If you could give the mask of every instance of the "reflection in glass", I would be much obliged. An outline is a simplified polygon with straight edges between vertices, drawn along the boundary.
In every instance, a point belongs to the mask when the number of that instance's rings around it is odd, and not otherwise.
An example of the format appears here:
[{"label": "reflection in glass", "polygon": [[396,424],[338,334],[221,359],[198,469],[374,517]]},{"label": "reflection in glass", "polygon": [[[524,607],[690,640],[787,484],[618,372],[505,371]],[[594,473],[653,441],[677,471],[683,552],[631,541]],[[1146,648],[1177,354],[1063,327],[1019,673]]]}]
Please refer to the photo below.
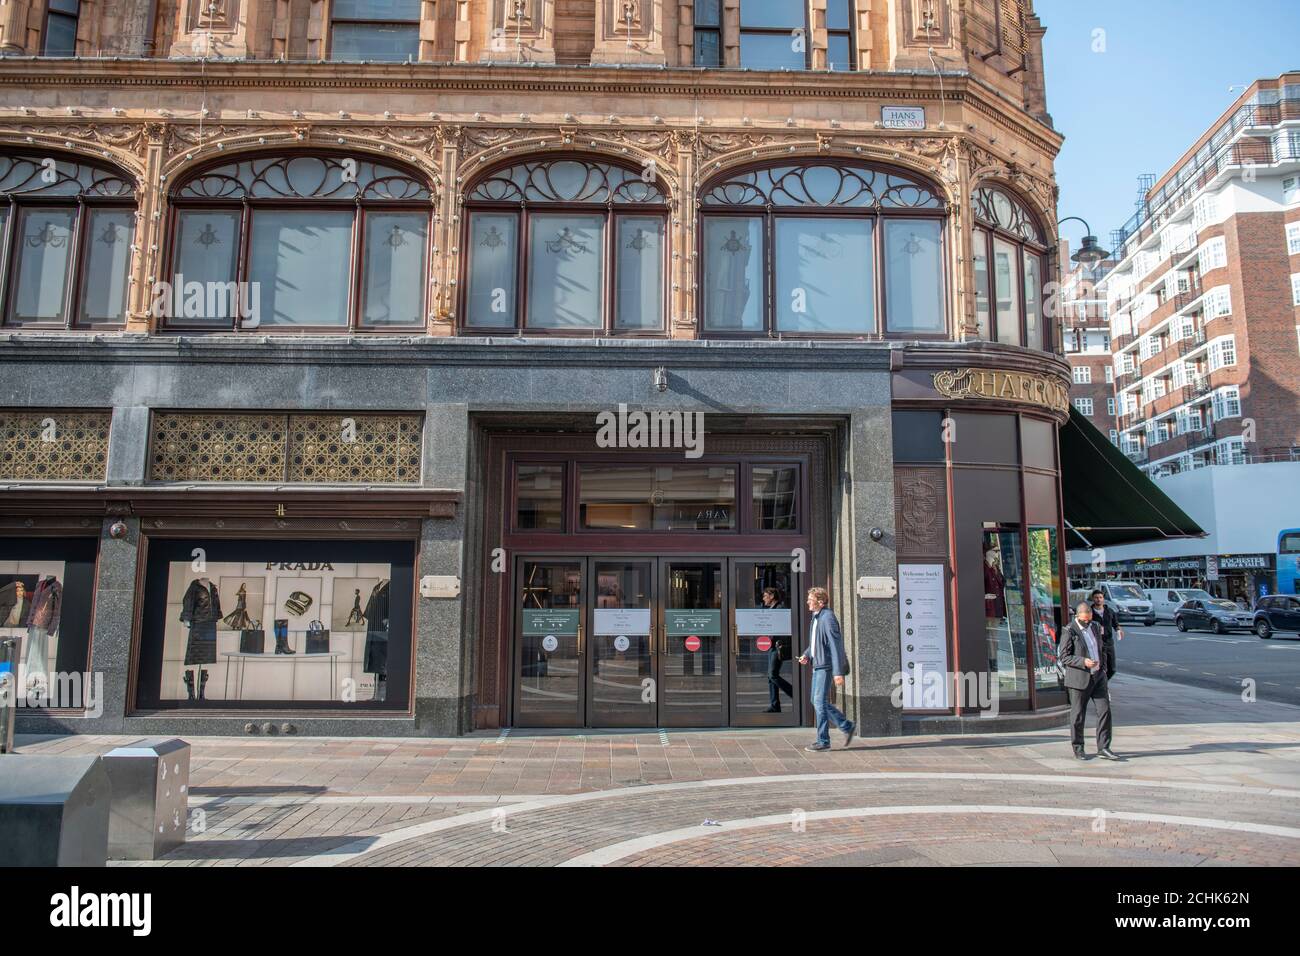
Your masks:
[{"label": "reflection in glass", "polygon": [[664,218],[656,216],[622,216],[617,219],[616,281],[614,327],[621,330],[659,330],[663,328],[663,276]]},{"label": "reflection in glass", "polygon": [[386,213],[368,212],[365,219],[366,244],[363,279],[362,323],[373,326],[407,326],[424,324],[423,291],[425,254],[427,243],[428,215],[419,212]]},{"label": "reflection in glass", "polygon": [[394,62],[413,62],[419,59],[419,27],[415,24],[348,24],[338,23],[332,28],[331,58],[335,60]]},{"label": "reflection in glass", "polygon": [[603,324],[602,296],[603,282],[605,216],[598,215],[539,215],[531,216],[529,223],[528,314],[527,323],[530,328],[600,328]]},{"label": "reflection in glass", "polygon": [[519,530],[538,530],[553,531],[562,529],[563,509],[563,478],[564,466],[560,464],[518,464],[516,468],[516,506],[515,527]]},{"label": "reflection in glass", "polygon": [[636,531],[727,531],[736,529],[736,469],[732,466],[707,465],[621,465],[581,464],[580,469],[580,527],[591,529],[618,529]]},{"label": "reflection in glass", "polygon": [[973,257],[978,335],[981,340],[991,340],[987,238],[987,233],[976,228],[973,233]]},{"label": "reflection in glass", "polygon": [[787,0],[743,0],[740,4],[740,23],[742,27],[749,27],[783,29],[795,29],[804,27],[804,3]]},{"label": "reflection in glass", "polygon": [[253,214],[249,269],[250,282],[260,284],[261,323],[265,325],[330,326],[346,327],[348,323],[349,286],[353,214],[351,210],[308,211],[290,210],[259,210]]},{"label": "reflection in glass", "polygon": [[[737,561],[735,602],[737,628],[733,696],[737,715],[785,713],[794,722],[797,718],[794,702],[793,644],[799,637],[796,626],[798,596],[789,562]],[[765,611],[762,616],[744,614],[746,610]]]},{"label": "reflection in glass", "polygon": [[993,243],[995,291],[997,307],[997,333],[999,342],[1015,345],[1022,345],[1019,297],[1018,247],[995,236]]},{"label": "reflection in glass", "polygon": [[704,242],[705,322],[707,331],[761,331],[763,327],[763,235],[762,220],[757,217],[711,217],[704,218],[703,229]]},{"label": "reflection in glass", "polygon": [[722,694],[725,651],[722,617],[723,597],[722,563],[718,561],[686,562],[673,561],[668,565],[664,617],[666,636],[666,650],[662,664],[661,711],[665,723],[707,725],[711,722],[724,723]]},{"label": "reflection in glass", "polygon": [[[588,722],[595,725],[653,726],[655,713],[655,695],[644,693],[653,677],[651,651],[652,640],[650,612],[654,561],[595,562],[594,569],[596,593],[591,641],[591,709]],[[640,612],[621,615],[614,612],[618,610]]]},{"label": "reflection in glass", "polygon": [[582,607],[582,572],[580,563],[527,561],[523,563],[519,595],[520,618],[519,659],[519,716],[521,724],[546,723],[574,726],[581,724],[581,683],[579,648]]},{"label": "reflection in glass", "polygon": [[1044,331],[1041,319],[1040,299],[1042,285],[1040,271],[1040,257],[1027,251],[1024,254],[1024,288],[1027,336],[1026,345],[1031,348],[1044,349]]},{"label": "reflection in glass", "polygon": [[11,293],[10,319],[19,322],[46,322],[62,320],[69,276],[68,268],[72,250],[72,239],[76,210],[71,208],[30,208],[20,210],[17,219],[16,260],[15,264],[16,284]]},{"label": "reflection in glass", "polygon": [[1061,582],[1059,570],[1056,529],[1051,527],[1030,527],[1028,535],[1033,637],[1034,641],[1034,678],[1037,691],[1062,689],[1063,683],[1056,670],[1056,650],[1061,621]]},{"label": "reflection in glass", "polygon": [[984,596],[990,689],[1001,701],[1028,700],[1027,649],[1026,623],[1024,617],[1024,564],[1019,528],[1013,525],[1003,526],[986,524],[983,537],[984,557]]},{"label": "reflection in glass", "polygon": [[85,323],[120,323],[124,320],[131,244],[134,234],[134,211],[127,209],[99,209],[89,212],[85,237],[86,253],[82,272],[84,279],[79,319]]},{"label": "reflection in glass", "polygon": [[753,522],[756,530],[771,531],[798,531],[797,503],[798,499],[798,468],[794,466],[755,466],[751,470],[752,480]]},{"label": "reflection in glass", "polygon": [[466,325],[485,327],[513,327],[516,322],[516,270],[518,239],[518,219],[515,214],[474,212],[470,218],[468,261],[469,284]]},{"label": "reflection in glass", "polygon": [[174,271],[171,283],[182,292],[182,314],[177,314],[170,303],[168,314],[174,323],[187,325],[210,324],[230,325],[233,320],[236,304],[227,296],[213,297],[212,309],[206,305],[206,295],[192,299],[184,296],[185,289],[214,287],[235,281],[239,250],[240,211],[194,211],[182,210],[179,214],[173,253]]},{"label": "reflection in glass", "polygon": [[894,332],[937,333],[945,330],[943,295],[943,266],[941,254],[941,224],[933,220],[892,220],[885,223],[887,331]]},{"label": "reflection in glass", "polygon": [[[740,40],[740,59],[742,68],[757,70],[804,70],[806,66],[806,39],[801,36],[802,42],[798,42],[792,32],[759,33],[742,30]],[[788,0],[781,0],[783,5],[796,6]]]},{"label": "reflection in glass", "polygon": [[776,271],[776,328],[783,332],[868,333],[874,329],[872,278],[872,222],[866,219],[783,217],[775,219]]}]

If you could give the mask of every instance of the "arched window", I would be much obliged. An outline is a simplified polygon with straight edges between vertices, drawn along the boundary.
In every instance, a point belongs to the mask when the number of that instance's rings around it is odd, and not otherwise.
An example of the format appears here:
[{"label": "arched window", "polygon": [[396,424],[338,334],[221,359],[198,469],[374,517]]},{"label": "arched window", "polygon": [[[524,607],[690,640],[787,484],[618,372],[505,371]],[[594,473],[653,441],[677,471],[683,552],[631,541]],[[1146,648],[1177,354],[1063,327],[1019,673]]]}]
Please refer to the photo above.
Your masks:
[{"label": "arched window", "polygon": [[1043,315],[1043,287],[1046,275],[1046,241],[1034,215],[1018,198],[993,185],[977,188],[974,195],[973,263],[975,272],[977,320],[980,339],[1046,350],[1053,346]]},{"label": "arched window", "polygon": [[204,170],[181,182],[171,196],[174,214],[170,263],[171,289],[155,300],[170,328],[290,330],[409,330],[424,327],[431,192],[427,184],[414,173],[353,155],[307,155],[252,158]]},{"label": "arched window", "polygon": [[824,162],[772,165],[730,174],[705,186],[701,193],[701,303],[704,331],[710,335],[852,335],[944,336],[947,332],[943,247],[945,204],[933,188],[900,173],[856,163]]},{"label": "arched window", "polygon": [[467,279],[464,292],[463,327],[475,331],[526,329],[531,332],[638,334],[664,332],[666,229],[667,199],[655,180],[639,170],[582,158],[529,161],[494,171],[471,186],[465,197],[467,216],[465,238]]},{"label": "arched window", "polygon": [[37,328],[112,327],[124,324],[131,251],[135,225],[134,182],[124,173],[81,161],[56,157],[0,154],[0,234],[5,238],[0,260],[3,277],[5,325]]}]

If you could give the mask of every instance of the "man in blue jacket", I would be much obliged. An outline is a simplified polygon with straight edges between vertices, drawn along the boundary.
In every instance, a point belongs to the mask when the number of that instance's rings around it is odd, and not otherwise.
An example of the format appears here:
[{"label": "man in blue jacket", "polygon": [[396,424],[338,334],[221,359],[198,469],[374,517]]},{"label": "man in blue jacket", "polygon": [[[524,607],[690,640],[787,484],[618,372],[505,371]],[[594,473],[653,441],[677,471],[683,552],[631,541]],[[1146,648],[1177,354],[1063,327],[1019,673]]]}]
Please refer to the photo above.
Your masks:
[{"label": "man in blue jacket", "polygon": [[807,604],[811,617],[808,648],[799,659],[800,664],[813,665],[812,697],[816,718],[817,740],[804,749],[813,753],[830,750],[829,723],[832,719],[844,736],[846,749],[855,735],[855,726],[830,700],[832,681],[835,687],[843,687],[847,665],[840,625],[834,613],[827,607],[829,595],[825,588],[815,587],[807,592]]}]

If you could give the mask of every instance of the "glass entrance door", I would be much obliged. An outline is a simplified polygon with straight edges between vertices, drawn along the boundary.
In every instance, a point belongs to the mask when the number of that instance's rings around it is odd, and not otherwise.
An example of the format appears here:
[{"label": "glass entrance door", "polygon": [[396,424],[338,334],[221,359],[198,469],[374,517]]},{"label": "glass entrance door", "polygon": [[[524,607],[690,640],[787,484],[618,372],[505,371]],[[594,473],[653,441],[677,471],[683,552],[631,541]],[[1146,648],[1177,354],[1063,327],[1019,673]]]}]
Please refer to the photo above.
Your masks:
[{"label": "glass entrance door", "polygon": [[733,559],[734,579],[734,652],[731,658],[731,724],[741,726],[797,726],[800,722],[800,713],[795,703],[803,698],[797,689],[799,674],[793,660],[802,648],[794,647],[800,639],[800,590],[789,560],[751,559]]},{"label": "glass entrance door", "polygon": [[673,558],[661,560],[661,579],[663,611],[659,684],[658,688],[660,725],[709,727],[726,725],[728,718],[727,697],[729,644],[723,627],[730,623],[724,612],[729,605],[723,559],[681,560]]},{"label": "glass entrance door", "polygon": [[577,559],[520,559],[517,564],[516,613],[516,723],[520,726],[545,726],[574,727],[583,726],[583,621],[586,590],[584,583],[584,561]]},{"label": "glass entrance door", "polygon": [[656,561],[649,558],[607,560],[592,558],[591,565],[594,598],[589,629],[588,724],[594,727],[653,727],[657,725],[656,686],[653,618],[655,614]]}]

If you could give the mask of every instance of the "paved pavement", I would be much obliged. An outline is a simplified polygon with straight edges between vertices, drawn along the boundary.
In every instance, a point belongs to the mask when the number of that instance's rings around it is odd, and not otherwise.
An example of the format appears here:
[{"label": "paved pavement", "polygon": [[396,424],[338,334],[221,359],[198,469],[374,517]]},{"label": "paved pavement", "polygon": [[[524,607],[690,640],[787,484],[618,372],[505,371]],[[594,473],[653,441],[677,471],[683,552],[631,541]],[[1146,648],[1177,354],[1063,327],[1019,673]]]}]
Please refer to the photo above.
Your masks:
[{"label": "paved pavement", "polygon": [[[1064,731],[1050,730],[1007,735],[857,739],[851,748],[808,754],[809,729],[569,734],[516,732],[449,739],[193,738],[189,842],[160,863],[171,866],[247,865],[816,865],[929,866],[1021,863],[1043,865],[1300,865],[1300,706],[1243,700],[1237,695],[1126,675],[1112,684],[1122,762],[1073,761]],[[19,737],[20,752],[100,753],[131,738],[81,736],[54,738]]]},{"label": "paved pavement", "polygon": [[1239,694],[1249,686],[1260,700],[1300,704],[1300,634],[1282,633],[1264,641],[1247,631],[1232,631],[1223,635],[1216,635],[1208,631],[1179,632],[1171,622],[1162,622],[1153,627],[1125,624],[1125,637],[1118,646],[1119,666],[1123,672]]}]

